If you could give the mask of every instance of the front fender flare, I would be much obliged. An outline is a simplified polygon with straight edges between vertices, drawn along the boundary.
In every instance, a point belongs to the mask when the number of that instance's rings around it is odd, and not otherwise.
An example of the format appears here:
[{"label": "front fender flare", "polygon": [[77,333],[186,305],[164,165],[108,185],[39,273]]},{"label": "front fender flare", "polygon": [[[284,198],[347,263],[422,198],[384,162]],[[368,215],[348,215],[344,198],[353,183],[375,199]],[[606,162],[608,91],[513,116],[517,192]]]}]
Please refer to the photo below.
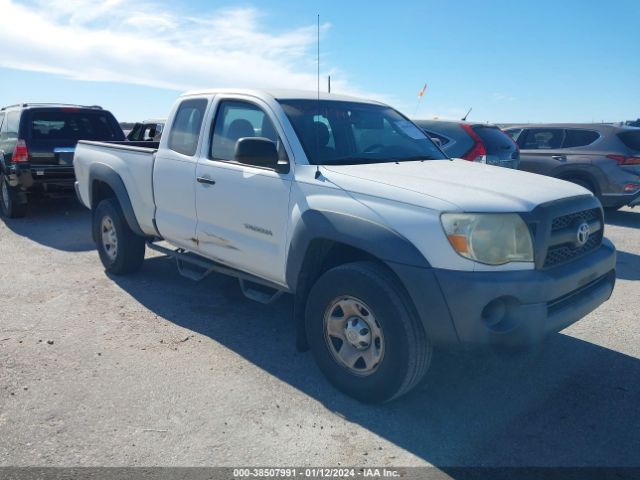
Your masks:
[{"label": "front fender flare", "polygon": [[308,248],[313,240],[320,239],[333,241],[348,245],[364,251],[385,262],[391,262],[419,267],[430,268],[430,264],[416,247],[408,240],[395,231],[383,225],[364,219],[346,214],[329,211],[307,210],[302,215],[292,233],[286,268],[286,276],[287,284],[295,291],[299,276]]},{"label": "front fender flare", "polygon": [[294,316],[296,324],[296,343],[299,351],[308,349],[304,324],[304,313],[307,295],[311,285],[303,270],[307,253],[312,241],[320,239],[342,243],[361,250],[380,260],[393,272],[404,287],[429,338],[436,344],[455,344],[459,340],[444,295],[431,266],[422,253],[407,239],[397,232],[383,225],[350,215],[328,211],[309,210],[303,213],[293,232],[287,261],[286,276],[288,286],[296,295],[294,303]]}]

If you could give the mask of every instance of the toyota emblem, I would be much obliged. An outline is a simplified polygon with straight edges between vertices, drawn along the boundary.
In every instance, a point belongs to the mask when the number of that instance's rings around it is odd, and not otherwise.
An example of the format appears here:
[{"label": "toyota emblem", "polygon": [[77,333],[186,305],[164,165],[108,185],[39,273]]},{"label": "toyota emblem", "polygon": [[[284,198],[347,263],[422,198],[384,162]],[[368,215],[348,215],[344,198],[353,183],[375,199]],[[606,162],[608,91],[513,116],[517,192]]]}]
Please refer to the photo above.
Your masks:
[{"label": "toyota emblem", "polygon": [[578,226],[577,233],[577,243],[580,247],[584,246],[587,242],[591,233],[591,229],[588,223],[584,222]]}]

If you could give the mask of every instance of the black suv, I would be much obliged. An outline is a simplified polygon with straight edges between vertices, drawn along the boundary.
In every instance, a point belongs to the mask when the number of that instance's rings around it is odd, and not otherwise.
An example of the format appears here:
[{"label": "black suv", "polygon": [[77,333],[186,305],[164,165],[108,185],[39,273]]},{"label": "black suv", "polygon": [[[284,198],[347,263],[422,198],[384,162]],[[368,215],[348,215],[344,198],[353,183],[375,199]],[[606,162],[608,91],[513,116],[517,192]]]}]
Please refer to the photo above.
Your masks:
[{"label": "black suv", "polygon": [[29,193],[41,193],[72,192],[75,179],[73,167],[73,154],[78,140],[124,141],[124,134],[114,116],[109,112],[97,106],[90,107],[74,105],[48,104],[24,104],[3,107],[0,111],[0,203],[4,214],[11,218],[21,217],[25,215]]}]

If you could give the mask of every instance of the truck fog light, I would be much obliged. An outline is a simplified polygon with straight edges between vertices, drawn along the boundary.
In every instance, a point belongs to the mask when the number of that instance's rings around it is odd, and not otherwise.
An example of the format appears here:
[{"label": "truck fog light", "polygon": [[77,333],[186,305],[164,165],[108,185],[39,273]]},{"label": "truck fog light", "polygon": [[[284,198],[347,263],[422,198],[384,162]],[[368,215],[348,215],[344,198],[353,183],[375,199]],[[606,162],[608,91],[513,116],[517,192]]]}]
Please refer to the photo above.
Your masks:
[{"label": "truck fog light", "polygon": [[507,311],[507,307],[504,301],[500,298],[493,300],[485,306],[482,312],[482,318],[489,328],[495,328],[498,324],[504,320]]}]

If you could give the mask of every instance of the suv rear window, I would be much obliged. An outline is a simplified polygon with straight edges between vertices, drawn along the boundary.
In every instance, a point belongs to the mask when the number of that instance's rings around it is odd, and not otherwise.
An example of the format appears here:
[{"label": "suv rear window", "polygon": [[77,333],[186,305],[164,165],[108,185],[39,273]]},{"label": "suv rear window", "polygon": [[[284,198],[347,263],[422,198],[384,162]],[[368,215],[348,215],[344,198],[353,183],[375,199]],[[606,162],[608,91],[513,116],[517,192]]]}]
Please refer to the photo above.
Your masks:
[{"label": "suv rear window", "polygon": [[562,148],[570,148],[581,147],[589,145],[596,141],[600,136],[598,132],[590,130],[574,129],[567,129],[566,132],[565,138],[563,142]]},{"label": "suv rear window", "polygon": [[498,128],[491,126],[473,126],[472,128],[482,140],[489,155],[497,154],[509,149],[513,150],[517,147],[511,137]]},{"label": "suv rear window", "polygon": [[630,149],[633,150],[640,151],[640,128],[639,130],[620,133],[618,136],[623,143]]},{"label": "suv rear window", "polygon": [[28,113],[28,124],[26,136],[32,140],[39,141],[53,140],[57,141],[61,140],[72,141],[85,140],[108,141],[124,140],[122,131],[115,119],[109,112],[104,111],[60,109],[52,109],[50,110],[33,110]]}]

